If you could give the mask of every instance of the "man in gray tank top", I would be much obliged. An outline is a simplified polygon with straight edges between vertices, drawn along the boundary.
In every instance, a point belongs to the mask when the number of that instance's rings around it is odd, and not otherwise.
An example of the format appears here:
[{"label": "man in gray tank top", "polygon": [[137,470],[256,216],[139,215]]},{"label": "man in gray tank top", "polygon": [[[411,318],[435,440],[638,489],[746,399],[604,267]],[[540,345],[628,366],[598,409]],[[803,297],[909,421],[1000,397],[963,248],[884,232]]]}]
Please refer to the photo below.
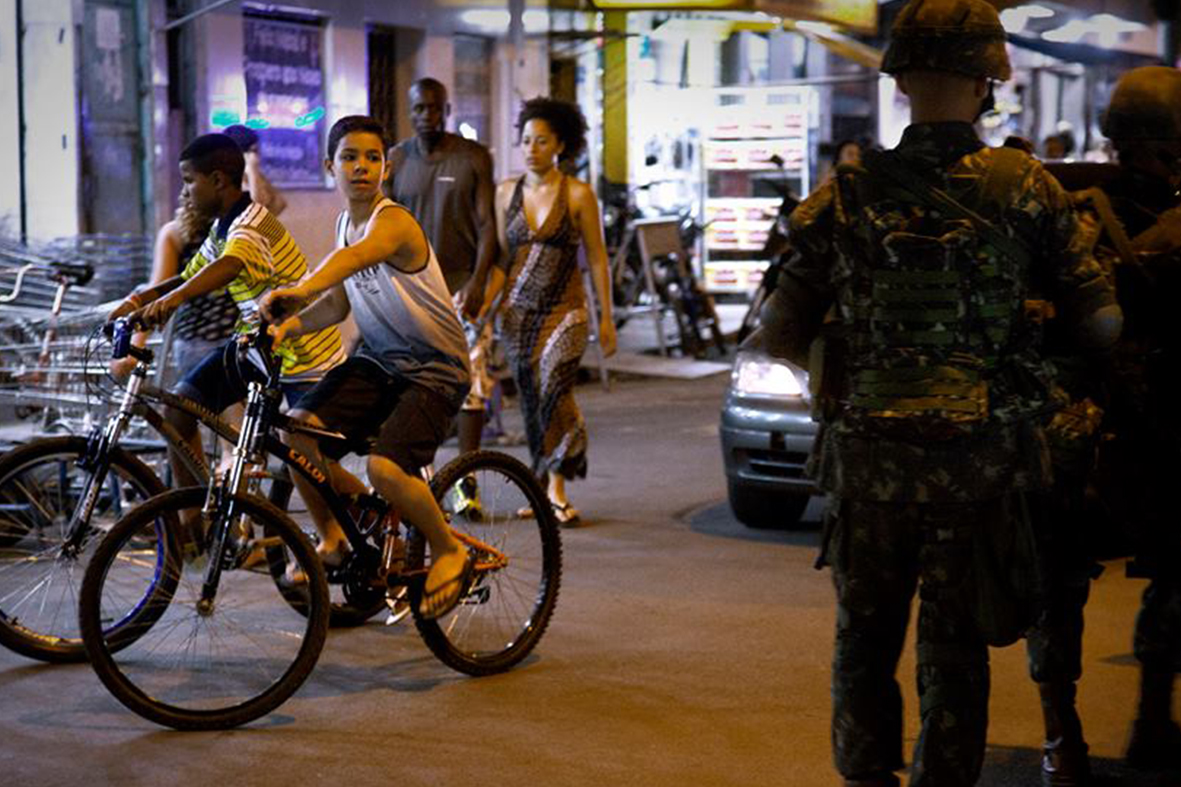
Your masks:
[{"label": "man in gray tank top", "polygon": [[[481,311],[486,274],[496,255],[497,241],[493,207],[492,159],[484,146],[444,130],[451,110],[445,85],[428,76],[414,82],[409,91],[410,116],[416,135],[393,146],[389,153],[391,175],[385,186],[386,195],[408,208],[425,231],[439,261],[449,291],[455,295],[456,304],[467,317],[473,320]],[[457,422],[460,452],[467,452],[480,448],[485,403],[492,385],[485,366],[491,340],[490,327],[480,332],[475,326],[467,325],[473,383]]]}]

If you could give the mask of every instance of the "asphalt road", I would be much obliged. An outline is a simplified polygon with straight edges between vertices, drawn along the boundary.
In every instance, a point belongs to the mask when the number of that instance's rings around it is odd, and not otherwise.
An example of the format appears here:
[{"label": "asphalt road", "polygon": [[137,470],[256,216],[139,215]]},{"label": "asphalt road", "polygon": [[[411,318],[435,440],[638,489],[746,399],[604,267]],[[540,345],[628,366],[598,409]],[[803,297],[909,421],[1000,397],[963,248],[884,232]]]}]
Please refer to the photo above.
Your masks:
[{"label": "asphalt road", "polygon": [[[734,520],[726,505],[716,427],[724,375],[699,381],[639,380],[619,381],[610,394],[590,384],[578,390],[591,431],[590,478],[570,487],[587,524],[564,532],[565,574],[554,621],[535,654],[510,674],[477,680],[454,673],[433,658],[408,625],[333,631],[311,680],[276,713],[243,729],[219,733],[179,733],[163,730],[127,711],[107,694],[86,665],[53,668],[0,651],[0,786],[69,785],[493,785],[839,785],[829,754],[829,678],[834,600],[828,574],[813,570],[819,500],[810,507],[805,529],[781,532],[749,531]],[[1143,583],[1124,578],[1122,561],[1113,561],[1095,586],[1090,604],[1080,705],[1101,785],[1181,785],[1181,777],[1143,777],[1124,771],[1120,760],[1134,709],[1137,674],[1130,650],[1133,617]],[[1037,786],[1041,722],[1036,692],[1026,676],[1023,647],[994,651],[988,758],[981,785]],[[912,643],[899,666],[907,704],[907,752],[917,731]]]}]

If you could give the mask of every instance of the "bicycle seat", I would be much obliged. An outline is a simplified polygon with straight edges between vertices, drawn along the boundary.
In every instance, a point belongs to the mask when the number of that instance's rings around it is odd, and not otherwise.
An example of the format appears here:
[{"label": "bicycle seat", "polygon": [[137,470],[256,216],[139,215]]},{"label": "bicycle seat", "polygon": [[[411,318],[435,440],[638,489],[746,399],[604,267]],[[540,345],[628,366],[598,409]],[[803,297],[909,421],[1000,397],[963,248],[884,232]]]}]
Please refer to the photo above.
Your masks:
[{"label": "bicycle seat", "polygon": [[55,261],[49,264],[53,272],[51,278],[62,283],[68,283],[74,286],[83,286],[92,280],[95,272],[93,266],[88,263],[71,263]]}]

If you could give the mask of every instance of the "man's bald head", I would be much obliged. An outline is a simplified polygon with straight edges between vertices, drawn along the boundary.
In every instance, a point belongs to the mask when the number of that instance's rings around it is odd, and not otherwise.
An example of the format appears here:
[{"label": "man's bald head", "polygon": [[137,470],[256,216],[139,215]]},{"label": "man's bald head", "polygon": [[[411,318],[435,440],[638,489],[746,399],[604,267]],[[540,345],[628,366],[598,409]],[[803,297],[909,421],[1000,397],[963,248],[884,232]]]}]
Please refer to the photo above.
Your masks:
[{"label": "man's bald head", "polygon": [[417,136],[428,145],[432,144],[442,136],[446,129],[446,121],[450,112],[447,91],[441,82],[428,76],[417,80],[411,86],[409,92],[410,117]]},{"label": "man's bald head", "polygon": [[420,94],[425,91],[434,94],[442,103],[446,104],[448,100],[448,92],[446,87],[439,81],[431,77],[424,77],[413,82],[410,88],[410,95],[412,104],[416,93]]}]

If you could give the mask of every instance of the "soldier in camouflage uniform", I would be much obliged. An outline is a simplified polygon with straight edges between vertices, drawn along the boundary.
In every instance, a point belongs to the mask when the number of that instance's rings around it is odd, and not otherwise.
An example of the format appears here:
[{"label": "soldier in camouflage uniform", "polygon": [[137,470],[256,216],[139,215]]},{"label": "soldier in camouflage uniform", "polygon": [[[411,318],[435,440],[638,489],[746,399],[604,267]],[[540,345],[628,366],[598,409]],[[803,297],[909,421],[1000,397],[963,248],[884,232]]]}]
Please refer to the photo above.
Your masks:
[{"label": "soldier in camouflage uniform", "polygon": [[[1152,66],[1127,73],[1119,84],[1105,127],[1122,152],[1120,164],[1066,163],[1047,167],[1072,193],[1084,235],[1093,239],[1098,259],[1117,281],[1118,299],[1127,317],[1114,365],[1063,353],[1070,347],[1048,323],[1047,342],[1066,403],[1047,428],[1055,480],[1043,511],[1040,545],[1048,582],[1043,617],[1027,638],[1031,676],[1037,681],[1045,719],[1044,783],[1049,787],[1086,785],[1089,773],[1081,722],[1075,708],[1075,682],[1080,678],[1083,613],[1091,577],[1097,574],[1083,501],[1102,430],[1115,435],[1104,447],[1106,475],[1112,476],[1107,501],[1123,498],[1115,507],[1127,515],[1145,555],[1178,555],[1178,546],[1152,536],[1174,508],[1171,489],[1181,469],[1181,445],[1167,423],[1172,407],[1160,397],[1173,395],[1181,380],[1165,381],[1160,375],[1175,373],[1177,360],[1165,344],[1175,283],[1166,282],[1181,261],[1181,235],[1151,252],[1142,247],[1163,229],[1144,235],[1178,200],[1174,183],[1176,176],[1160,157],[1160,146],[1181,154],[1181,71]],[[1174,666],[1169,666],[1169,636],[1175,644],[1180,620],[1161,613],[1178,606],[1175,587],[1157,580],[1149,590],[1137,640],[1146,657],[1141,712],[1129,745],[1129,762],[1137,766],[1165,767],[1181,745],[1181,735],[1169,719]],[[1107,389],[1113,392],[1106,416],[1096,403]],[[1158,369],[1148,376],[1150,362]]]},{"label": "soldier in camouflage uniform", "polygon": [[814,338],[822,337],[822,370],[812,364],[821,429],[811,467],[819,486],[830,495],[821,563],[831,563],[838,603],[833,679],[832,735],[836,767],[849,787],[891,787],[902,762],[902,700],[895,675],[916,587],[920,597],[917,639],[918,683],[922,729],[911,764],[911,787],[952,787],[975,784],[983,761],[989,687],[988,642],[1011,642],[1025,628],[1033,553],[1024,492],[1047,487],[1050,466],[1041,422],[1050,407],[1047,372],[1039,356],[1036,326],[1024,316],[1030,291],[1046,293],[1079,342],[1099,347],[1113,342],[1121,319],[1108,281],[1080,238],[1066,193],[1027,153],[985,148],[971,124],[990,103],[992,80],[1008,79],[1010,71],[998,13],[983,0],[910,0],[897,19],[882,67],[911,99],[912,121],[896,150],[865,158],[863,168],[845,168],[797,208],[792,219],[790,256],[763,314],[762,341],[771,352],[806,364]]},{"label": "soldier in camouflage uniform", "polygon": [[[1175,489],[1181,474],[1181,411],[1176,403],[1181,384],[1181,338],[1176,323],[1177,298],[1181,285],[1181,70],[1155,66],[1135,69],[1120,77],[1102,126],[1118,153],[1119,167],[1114,177],[1100,184],[1102,195],[1090,200],[1093,219],[1103,227],[1104,254],[1115,273],[1117,293],[1127,318],[1117,349],[1106,428],[1115,436],[1103,449],[1110,452],[1103,462],[1114,470],[1113,484],[1132,528],[1136,557],[1128,572],[1150,578],[1136,622],[1133,651],[1142,668],[1139,707],[1126,754],[1128,764],[1145,770],[1181,767],[1181,730],[1171,717],[1174,676],[1181,667],[1181,517]],[[1107,222],[1103,221],[1102,196],[1111,204]]]},{"label": "soldier in camouflage uniform", "polygon": [[1090,771],[1082,724],[1075,707],[1076,685],[1082,671],[1083,610],[1089,594],[1091,580],[1103,571],[1094,558],[1094,535],[1087,530],[1086,493],[1095,465],[1101,435],[1103,374],[1108,359],[1077,354],[1075,342],[1063,335],[1056,320],[1048,319],[1046,329],[1045,349],[1056,372],[1052,396],[1062,404],[1046,428],[1054,482],[1044,494],[1032,496],[1039,559],[1042,572],[1043,594],[1040,614],[1026,640],[1030,675],[1037,685],[1044,719],[1045,736],[1041,766],[1043,787],[1081,787],[1089,783]]}]

